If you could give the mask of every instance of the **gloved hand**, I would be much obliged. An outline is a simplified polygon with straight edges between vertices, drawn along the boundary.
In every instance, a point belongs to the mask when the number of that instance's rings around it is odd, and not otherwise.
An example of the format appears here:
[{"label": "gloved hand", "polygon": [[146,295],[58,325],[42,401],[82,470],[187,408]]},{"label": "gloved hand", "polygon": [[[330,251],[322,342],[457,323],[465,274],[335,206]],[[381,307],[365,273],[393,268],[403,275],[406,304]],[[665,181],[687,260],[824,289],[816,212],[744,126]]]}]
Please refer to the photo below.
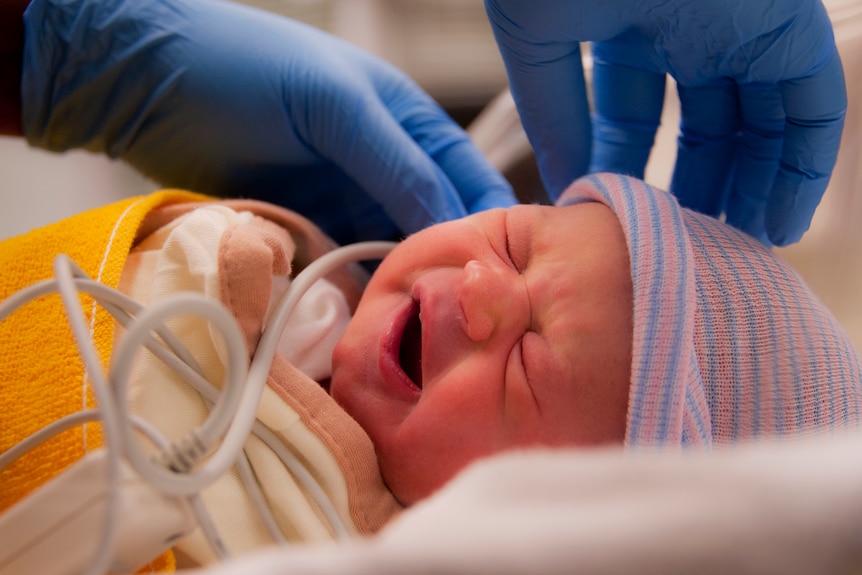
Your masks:
[{"label": "gloved hand", "polygon": [[160,184],[215,194],[243,195],[272,201],[308,214],[341,242],[393,236],[393,222],[405,233],[493,206],[508,206],[516,202],[508,183],[494,170],[460,128],[408,77],[383,61],[321,31],[279,16],[235,3],[216,0],[33,0],[25,13],[25,49],[22,82],[24,132],[30,144],[58,151],[81,147],[124,160]]},{"label": "gloved hand", "polygon": [[[681,103],[680,147],[670,188],[683,205],[715,215],[725,212],[728,222],[765,242],[782,245],[798,241],[807,228],[827,184],[836,160],[847,101],[843,73],[826,10],[819,0],[608,0],[601,2],[562,0],[486,0],[486,8],[509,75],[512,93],[550,195],[554,198],[574,179],[589,170],[625,173],[642,178],[661,113],[667,72],[676,79]],[[581,41],[593,42],[594,115],[591,126],[579,45]]]}]

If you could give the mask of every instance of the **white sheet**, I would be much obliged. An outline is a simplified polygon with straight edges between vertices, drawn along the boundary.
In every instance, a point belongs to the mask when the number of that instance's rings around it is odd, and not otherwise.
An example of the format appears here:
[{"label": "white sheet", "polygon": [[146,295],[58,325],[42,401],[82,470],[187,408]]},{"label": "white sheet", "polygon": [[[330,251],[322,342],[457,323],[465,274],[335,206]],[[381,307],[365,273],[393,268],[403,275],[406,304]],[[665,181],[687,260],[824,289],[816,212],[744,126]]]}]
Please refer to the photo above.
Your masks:
[{"label": "white sheet", "polygon": [[263,553],[203,570],[206,575],[342,574],[583,573],[656,575],[729,573],[736,575],[772,573],[805,575],[862,572],[862,432],[843,436],[811,439],[798,443],[751,445],[709,454],[679,456],[660,454],[624,455],[617,451],[571,452],[534,452],[505,455],[476,464],[432,498],[408,511],[371,541],[347,546],[323,545]]}]

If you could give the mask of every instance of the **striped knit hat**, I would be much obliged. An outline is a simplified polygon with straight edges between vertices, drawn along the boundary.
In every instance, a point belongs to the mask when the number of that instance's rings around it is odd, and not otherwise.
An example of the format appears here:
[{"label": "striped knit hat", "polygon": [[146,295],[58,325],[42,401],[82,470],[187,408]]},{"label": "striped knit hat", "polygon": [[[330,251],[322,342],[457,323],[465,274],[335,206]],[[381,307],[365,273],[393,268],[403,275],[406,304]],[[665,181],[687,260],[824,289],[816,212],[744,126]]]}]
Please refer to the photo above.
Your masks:
[{"label": "striped knit hat", "polygon": [[578,180],[559,198],[558,206],[594,200],[608,205],[619,217],[630,252],[634,294],[633,358],[626,439],[626,446],[707,446],[754,438],[808,434],[858,425],[862,416],[862,368],[859,355],[838,323],[790,266],[756,241],[717,220],[681,208],[673,196],[626,176],[603,174]]}]

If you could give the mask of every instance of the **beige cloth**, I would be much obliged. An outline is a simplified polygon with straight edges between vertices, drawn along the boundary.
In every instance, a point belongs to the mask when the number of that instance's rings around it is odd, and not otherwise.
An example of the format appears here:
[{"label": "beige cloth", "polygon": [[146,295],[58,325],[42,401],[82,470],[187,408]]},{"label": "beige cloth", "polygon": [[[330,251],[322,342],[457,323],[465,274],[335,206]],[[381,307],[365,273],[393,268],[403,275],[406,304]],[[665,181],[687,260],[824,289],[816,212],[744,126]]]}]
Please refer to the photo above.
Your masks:
[{"label": "beige cloth", "polygon": [[[192,291],[220,300],[239,321],[252,355],[264,326],[265,319],[297,270],[331,247],[318,230],[294,214],[271,205],[248,201],[217,202],[191,206],[175,206],[154,212],[145,223],[123,271],[119,288],[146,306],[176,291]],[[300,302],[283,333],[257,418],[309,467],[353,535],[367,535],[376,531],[400,509],[380,478],[372,445],[362,429],[341,410],[313,378],[329,378],[331,351],[345,327],[361,290],[360,274],[354,270],[316,283]],[[209,410],[200,396],[177,375],[147,352],[139,356],[130,389],[131,410],[156,426],[170,439],[177,439],[204,421]],[[245,448],[255,474],[283,534],[290,541],[327,541],[335,535],[306,491],[270,449],[259,439],[251,436]],[[274,543],[254,508],[235,470],[205,489],[202,496],[230,552],[242,554]],[[224,376],[226,356],[217,333],[200,317],[173,318],[170,326],[195,356],[210,382],[220,384]],[[216,558],[200,531],[177,543],[178,557],[197,565],[211,564]]]}]

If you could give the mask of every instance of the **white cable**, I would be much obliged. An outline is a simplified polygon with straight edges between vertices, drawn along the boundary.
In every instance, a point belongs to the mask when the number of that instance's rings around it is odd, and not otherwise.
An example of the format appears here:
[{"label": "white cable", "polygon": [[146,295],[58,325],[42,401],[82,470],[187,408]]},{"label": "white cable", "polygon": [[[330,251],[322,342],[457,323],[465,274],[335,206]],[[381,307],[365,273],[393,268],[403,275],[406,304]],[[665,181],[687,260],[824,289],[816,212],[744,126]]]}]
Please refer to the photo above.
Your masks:
[{"label": "white cable", "polygon": [[[276,349],[290,315],[302,297],[315,282],[347,264],[359,261],[383,259],[395,246],[396,242],[364,242],[341,247],[325,254],[311,263],[292,280],[289,287],[279,300],[266,322],[249,369],[249,381],[252,385],[249,394],[255,393],[254,403],[244,403],[237,408],[237,416],[254,421],[262,389],[255,387],[258,381],[265,384]],[[347,537],[349,533],[341,518],[322,489],[303,465],[292,464],[296,457],[276,439],[270,446],[310,494],[327,519],[338,537]],[[266,429],[267,434],[272,434],[271,430]]]},{"label": "white cable", "polygon": [[[348,537],[349,533],[340,516],[325,492],[314,477],[290,449],[286,448],[282,440],[271,430],[258,420],[254,421],[252,433],[268,446],[297,481],[308,494],[323,514],[336,536],[340,538]],[[199,392],[206,403],[210,404],[218,398],[218,390],[206,381],[201,379],[193,381],[192,386]],[[279,527],[276,535],[270,526],[275,524],[266,517],[272,515],[267,506],[256,506],[258,511],[277,543],[284,541]],[[246,487],[253,486],[258,489],[256,482],[250,482]]]},{"label": "white cable", "polygon": [[239,452],[242,448],[255,420],[260,399],[278,343],[289,315],[301,297],[315,281],[347,263],[365,259],[379,259],[389,252],[395,244],[388,242],[365,242],[335,249],[314,261],[293,280],[274,310],[262,333],[248,372],[248,387],[237,410],[233,425],[224,438],[223,447],[229,446],[232,451]]},{"label": "white cable", "polygon": [[[94,297],[125,328],[134,320],[133,314],[140,313],[144,308],[139,303],[120,292],[97,282],[87,277],[75,277],[75,284],[78,289]],[[154,338],[149,338],[147,347],[180,375],[186,378],[194,377],[191,372],[202,373],[194,358],[185,348],[182,343],[172,332],[162,326],[155,330],[168,347],[178,358],[166,353],[165,347]],[[57,292],[57,279],[40,281],[13,294],[0,304],[0,323],[18,308],[39,297]]]},{"label": "white cable", "polygon": [[88,336],[89,332],[80,306],[80,302],[68,256],[61,255],[54,259],[54,269],[62,302],[79,352],[89,374],[100,412],[106,449],[107,480],[108,488],[106,499],[105,516],[102,531],[102,543],[85,573],[99,575],[108,571],[112,557],[119,507],[120,455],[121,432],[117,415],[102,369],[101,362]]},{"label": "white cable", "polygon": [[45,426],[7,450],[0,454],[0,472],[11,464],[17,459],[46,441],[59,434],[80,424],[93,421],[99,418],[98,410],[92,409],[72,413]]},{"label": "white cable", "polygon": [[321,511],[333,530],[334,534],[340,539],[345,539],[349,537],[350,533],[332,502],[318,482],[292,451],[285,446],[269,428],[256,421],[254,427],[254,433],[269,446],[291,473],[301,486],[305,489]]},{"label": "white cable", "polygon": [[[123,306],[139,313],[144,308],[123,294],[87,278],[74,278],[72,285],[67,285],[72,273],[84,274],[71,260],[64,257],[57,265],[57,279],[40,282],[4,301],[0,308],[0,321],[21,305],[42,295],[63,289],[60,295],[79,286],[95,297],[122,324],[128,327],[131,316]],[[147,422],[129,414],[123,409],[118,409],[113,401],[106,401],[103,395],[99,400],[100,409],[77,412],[53,422],[0,455],[0,470],[38,444],[69,428],[85,422],[121,414],[124,429],[133,428],[143,432],[161,449],[168,449],[170,445],[157,430]],[[110,478],[110,466],[113,461],[120,462],[116,452],[121,446],[111,447],[116,442],[105,442],[109,473],[106,507],[106,516],[113,517],[104,523],[98,555],[91,561],[87,572],[97,574],[106,572],[111,558],[119,494],[117,480]],[[187,376],[201,370],[194,359],[171,332],[161,325],[153,328],[165,341],[173,343],[172,350],[186,357],[188,362],[195,363],[192,368],[169,354],[149,335],[146,346]],[[218,557],[225,558],[228,553],[209,513],[197,494],[187,497],[191,509],[208,542]],[[88,361],[82,352],[88,371],[101,373],[101,361],[95,367],[92,360]],[[138,443],[133,437],[125,436],[124,444],[137,449]],[[94,389],[104,389],[104,379],[96,375]],[[245,345],[242,341],[243,358],[237,365],[245,366]],[[73,329],[79,336],[82,323]],[[244,378],[238,377],[239,391]],[[209,300],[204,305],[214,305]]]},{"label": "white cable", "polygon": [[[212,390],[210,405],[218,398],[218,390],[203,377],[201,368],[179,339],[170,330],[160,325],[155,331],[170,348],[166,349],[163,344],[152,337],[148,337],[146,347],[198,390],[205,386]],[[141,312],[144,308],[136,301],[122,293],[90,279],[70,260],[70,267],[83,277],[74,278],[76,287],[94,297],[122,325],[126,327],[134,320],[133,314]],[[99,410],[87,410],[72,414],[54,422],[0,455],[0,470],[40,443],[59,433],[84,422],[94,421],[100,418]],[[54,279],[39,282],[17,292],[0,304],[0,321],[28,302],[45,295],[58,291],[58,281]],[[283,543],[284,538],[263,498],[258,486],[249,470],[240,468],[240,475],[265,525],[276,542]],[[203,506],[197,504],[191,506],[206,537],[218,556],[225,556],[224,547],[211,519]],[[139,430],[149,424],[132,416],[134,425]],[[164,449],[169,446],[166,440],[157,443],[150,432],[150,439]]]},{"label": "white cable", "polygon": [[[256,375],[249,371],[245,400],[247,405],[253,405],[252,433],[259,437],[278,457],[312,499],[321,511],[337,537],[344,538],[349,536],[349,531],[334,506],[318,483],[305,467],[274,433],[256,419],[257,410],[276,348],[290,314],[312,284],[345,264],[361,260],[382,259],[396,245],[391,242],[366,242],[338,248],[316,260],[293,279],[289,287],[276,304],[266,324],[252,362],[252,370],[256,364],[258,368]],[[203,378],[193,378],[188,382],[209,402],[217,401],[217,390]],[[242,447],[249,435],[248,431],[242,431]],[[226,437],[220,449],[227,449],[228,438]],[[237,410],[237,421],[242,405]],[[126,379],[118,376],[120,383]],[[253,401],[249,399],[254,394]]]},{"label": "white cable", "polygon": [[[119,407],[127,405],[127,378],[131,373],[138,348],[144,346],[150,337],[150,332],[162,326],[167,318],[183,315],[196,315],[206,319],[219,330],[224,340],[228,355],[227,362],[227,371],[221,390],[222,396],[196,433],[208,448],[216,443],[229,427],[235,410],[234,404],[241,399],[246,382],[248,352],[239,326],[236,320],[219,301],[194,293],[179,293],[168,296],[141,312],[134,324],[128,327],[125,335],[117,348],[113,361],[111,380]],[[180,361],[177,367],[186,364]]]},{"label": "white cable", "polygon": [[[67,415],[38,430],[6,451],[0,454],[0,472],[19,458],[43,443],[65,431],[79,425],[99,420],[101,416],[99,409],[87,409]],[[157,445],[167,446],[167,442],[153,426],[144,420],[134,416],[131,421],[137,431],[141,432]]]},{"label": "white cable", "polygon": [[[65,255],[58,256],[54,264],[56,279],[39,282],[10,296],[0,304],[0,322],[26,302],[54,291],[59,291],[80,355],[90,376],[99,409],[82,411],[54,422],[0,455],[0,470],[41,441],[75,425],[99,417],[102,421],[108,458],[108,494],[102,543],[87,573],[105,573],[110,562],[118,502],[119,456],[124,454],[142,478],[167,495],[185,496],[218,557],[228,553],[198,493],[237,462],[246,482],[252,473],[241,452],[252,431],[268,445],[311,496],[339,538],[348,535],[347,528],[320,485],[290,450],[255,417],[278,341],[291,313],[310,285],[339,267],[359,260],[382,259],[396,245],[391,242],[368,242],[337,248],[313,262],[294,279],[268,319],[249,369],[245,341],[234,317],[218,302],[197,294],[178,294],[145,308],[124,294],[93,281]],[[144,454],[131,430],[140,429],[161,448],[167,441],[153,427],[127,412],[126,385],[138,347],[146,347],[214,403],[214,408],[202,426],[170,448],[176,457],[170,460],[172,466],[181,468],[182,473],[169,471]],[[207,381],[191,353],[163,323],[168,317],[194,313],[209,320],[221,333],[228,353],[227,371],[220,393]],[[78,289],[91,295],[128,330],[118,346],[108,385],[99,359],[90,339],[78,298]],[[256,501],[265,523],[277,541],[284,539],[265,503]],[[190,473],[197,460],[207,454],[221,437],[221,444],[198,469]],[[259,489],[254,494],[253,500],[262,499]],[[258,486],[252,477],[248,485]]]},{"label": "white cable", "polygon": [[[82,424],[99,420],[101,416],[100,411],[96,409],[87,409],[69,415],[55,421],[39,430],[0,455],[0,471],[32,449],[62,432]],[[230,556],[210,514],[199,495],[195,494],[186,499],[199,527],[216,555],[222,559]],[[142,433],[160,449],[166,449],[170,444],[159,431],[146,420],[133,416],[131,420],[136,430]],[[103,535],[100,546],[108,544]],[[91,563],[90,571],[95,570]]]},{"label": "white cable", "polygon": [[243,452],[237,460],[237,467],[238,473],[251,501],[253,506],[257,511],[261,520],[275,543],[278,545],[286,545],[287,541],[273,514],[270,506],[267,501],[266,497],[262,491],[257,480],[252,467],[245,452]]},{"label": "white cable", "polygon": [[195,493],[186,497],[195,516],[203,534],[209,545],[217,558],[223,560],[230,557],[230,553],[220,534],[199,493]]},{"label": "white cable", "polygon": [[[257,511],[265,527],[274,541],[278,545],[285,545],[287,541],[273,514],[259,485],[244,449],[237,461],[237,469],[239,477],[247,492],[252,505]],[[202,377],[190,383],[201,396],[208,409],[212,408],[213,403],[218,396],[218,391]],[[212,529],[203,528],[205,535],[210,538],[208,531],[216,531],[213,524]],[[217,540],[221,542],[221,537]]]},{"label": "white cable", "polygon": [[[209,320],[222,334],[227,352],[227,369],[220,399],[205,423],[212,422],[209,426],[200,428],[183,439],[181,447],[193,451],[187,455],[199,458],[208,453],[221,434],[207,435],[203,431],[220,432],[226,430],[223,442],[207,459],[200,468],[192,472],[175,473],[154,463],[137,445],[128,428],[120,430],[126,442],[126,456],[140,475],[168,495],[190,495],[201,490],[222,475],[236,460],[244,442],[237,448],[226,440],[237,427],[235,413],[251,392],[247,388],[247,352],[244,338],[235,318],[218,302],[194,293],[179,293],[167,297],[145,310],[129,328],[119,345],[114,358],[111,380],[120,406],[126,406],[126,383],[131,374],[137,349],[147,337],[150,331],[169,317],[186,314],[196,314]],[[177,450],[177,455],[182,459],[182,454]]]},{"label": "white cable", "polygon": [[262,336],[257,347],[250,371],[255,370],[255,364],[258,370],[271,364],[279,340],[289,317],[299,300],[314,282],[328,275],[340,267],[358,261],[383,259],[397,244],[393,242],[379,241],[377,242],[362,242],[341,247],[325,254],[314,261],[295,277],[272,311],[265,324]]},{"label": "white cable", "polygon": [[[194,487],[184,492],[161,486],[164,492],[171,495],[186,495],[197,491],[212,481],[223,473],[231,464],[217,460],[221,467],[208,461],[210,477],[201,472],[202,478],[176,475],[152,464],[131,435],[131,428],[128,418],[125,381],[131,370],[131,364],[137,348],[151,341],[150,331],[162,331],[164,323],[161,319],[184,314],[197,314],[207,319],[222,332],[228,352],[228,372],[222,390],[224,396],[200,427],[181,442],[186,448],[205,454],[231,425],[236,404],[242,396],[246,378],[246,363],[247,353],[244,339],[235,318],[218,301],[193,293],[182,293],[168,297],[146,309],[142,309],[136,321],[128,327],[128,331],[119,346],[111,376],[118,409],[110,415],[117,415],[126,455],[141,476],[152,482],[154,477],[161,476],[169,481],[181,478]],[[66,256],[61,256],[57,259],[68,277],[74,264]],[[185,455],[176,448],[177,458],[170,463],[176,465]],[[74,266],[75,271],[84,276],[80,268]],[[72,285],[66,289],[75,291]]]}]

